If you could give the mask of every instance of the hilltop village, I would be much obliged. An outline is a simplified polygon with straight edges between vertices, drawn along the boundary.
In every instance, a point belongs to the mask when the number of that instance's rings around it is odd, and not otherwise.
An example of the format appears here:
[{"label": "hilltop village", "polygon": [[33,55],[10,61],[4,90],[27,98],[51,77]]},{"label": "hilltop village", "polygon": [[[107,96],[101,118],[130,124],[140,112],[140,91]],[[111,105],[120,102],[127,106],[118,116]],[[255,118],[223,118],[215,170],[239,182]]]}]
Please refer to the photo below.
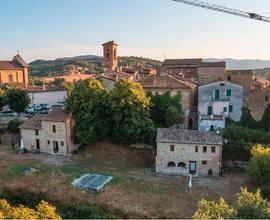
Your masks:
[{"label": "hilltop village", "polygon": [[[253,189],[259,185],[269,197],[269,179],[260,178],[262,170],[270,171],[269,164],[265,168],[255,166],[256,151],[269,151],[270,137],[270,79],[256,77],[252,70],[227,70],[225,61],[213,62],[205,62],[202,58],[186,59],[165,59],[159,67],[143,65],[120,65],[118,57],[118,44],[114,41],[102,43],[103,55],[101,70],[92,72],[89,68],[77,66],[72,68],[70,75],[62,76],[51,76],[37,84],[33,83],[29,74],[29,65],[18,52],[11,61],[0,61],[0,80],[1,92],[0,97],[1,153],[4,162],[0,166],[4,171],[0,176],[3,180],[4,192],[16,192],[11,196],[25,197],[19,194],[23,188],[31,195],[42,195],[56,205],[66,195],[70,203],[74,204],[73,200],[102,207],[111,214],[118,210],[122,217],[160,218],[165,217],[177,218],[206,217],[200,214],[200,209],[195,212],[199,199],[207,198],[214,199],[221,195],[230,201],[235,201],[231,192],[238,193],[241,187],[249,186]],[[62,205],[61,214],[68,218],[77,217],[65,211]],[[100,195],[88,191],[94,188],[97,192],[101,189]],[[246,177],[247,168],[251,174],[251,180]],[[240,175],[234,170],[241,169]],[[97,218],[104,217],[100,212]],[[182,205],[183,209],[177,207]]]}]

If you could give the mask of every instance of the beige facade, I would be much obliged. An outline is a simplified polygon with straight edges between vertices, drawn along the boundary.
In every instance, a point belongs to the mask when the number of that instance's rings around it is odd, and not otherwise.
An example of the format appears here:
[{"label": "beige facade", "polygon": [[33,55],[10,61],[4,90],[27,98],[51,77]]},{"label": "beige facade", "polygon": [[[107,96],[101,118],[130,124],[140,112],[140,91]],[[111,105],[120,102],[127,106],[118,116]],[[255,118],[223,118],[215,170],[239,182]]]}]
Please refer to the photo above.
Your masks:
[{"label": "beige facade", "polygon": [[12,61],[0,61],[0,84],[11,83],[29,84],[28,83],[28,65],[22,58],[19,54],[15,56]]},{"label": "beige facade", "polygon": [[39,152],[51,154],[67,155],[71,153],[79,147],[73,143],[73,129],[74,123],[71,117],[59,110],[56,111],[48,114],[49,115],[39,116],[35,116],[28,121],[21,125],[21,136],[26,150],[32,152]]},{"label": "beige facade", "polygon": [[212,175],[216,176],[220,174],[222,163],[221,165],[222,157],[222,140],[220,136],[214,132],[206,132],[196,131],[177,129],[159,129],[157,137],[157,144],[156,167],[156,172],[165,174],[182,175],[187,175],[191,173],[195,175],[200,175],[205,176],[212,172]]}]

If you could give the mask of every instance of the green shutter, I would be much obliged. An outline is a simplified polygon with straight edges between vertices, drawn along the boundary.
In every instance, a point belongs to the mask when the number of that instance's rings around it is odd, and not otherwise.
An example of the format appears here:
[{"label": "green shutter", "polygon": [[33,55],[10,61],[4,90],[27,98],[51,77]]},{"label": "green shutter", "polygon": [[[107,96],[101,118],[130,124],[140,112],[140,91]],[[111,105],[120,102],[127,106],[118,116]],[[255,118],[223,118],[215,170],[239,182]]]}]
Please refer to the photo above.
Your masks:
[{"label": "green shutter", "polygon": [[231,89],[228,89],[227,92],[227,97],[231,97],[232,93]]},{"label": "green shutter", "polygon": [[215,91],[215,98],[216,100],[220,99],[220,91],[221,90],[217,89]]},{"label": "green shutter", "polygon": [[213,110],[212,112],[212,106],[208,106],[208,115],[212,115]]},{"label": "green shutter", "polygon": [[231,105],[229,105],[229,112],[233,112],[233,106]]},{"label": "green shutter", "polygon": [[223,112],[227,112],[227,107],[224,107],[223,110]]}]

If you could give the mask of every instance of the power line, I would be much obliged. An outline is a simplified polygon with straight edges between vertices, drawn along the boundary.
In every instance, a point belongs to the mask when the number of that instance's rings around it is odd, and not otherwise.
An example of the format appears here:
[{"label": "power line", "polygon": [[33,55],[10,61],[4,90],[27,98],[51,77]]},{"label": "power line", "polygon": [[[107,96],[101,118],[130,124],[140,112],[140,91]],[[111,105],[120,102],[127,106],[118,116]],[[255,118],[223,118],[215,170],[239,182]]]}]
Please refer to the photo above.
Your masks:
[{"label": "power line", "polygon": [[194,6],[203,8],[211,10],[218,11],[224,13],[231,14],[237,16],[239,16],[251,19],[270,23],[270,17],[263,16],[257,13],[255,13],[247,12],[227,7],[221,6],[214,4],[204,2],[197,0],[172,0],[176,2]]}]

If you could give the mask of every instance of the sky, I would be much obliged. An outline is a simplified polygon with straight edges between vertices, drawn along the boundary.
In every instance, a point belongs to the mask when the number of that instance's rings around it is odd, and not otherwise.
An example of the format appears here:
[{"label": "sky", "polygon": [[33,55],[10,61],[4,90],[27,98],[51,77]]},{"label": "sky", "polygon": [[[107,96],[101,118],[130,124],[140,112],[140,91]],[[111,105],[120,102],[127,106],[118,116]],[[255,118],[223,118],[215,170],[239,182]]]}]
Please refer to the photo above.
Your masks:
[{"label": "sky", "polygon": [[[186,5],[169,0],[0,0],[0,60],[10,60],[19,50],[21,55],[29,62],[38,59],[51,59],[89,54],[102,55],[102,49],[101,44],[109,40],[114,40],[119,44],[118,55],[123,56],[142,56],[162,60],[166,58],[187,58],[198,57],[207,58],[211,57],[220,58],[231,57],[241,59],[270,59],[270,23],[261,22]],[[270,17],[270,0],[203,0],[208,2],[242,10],[260,13]]]}]

